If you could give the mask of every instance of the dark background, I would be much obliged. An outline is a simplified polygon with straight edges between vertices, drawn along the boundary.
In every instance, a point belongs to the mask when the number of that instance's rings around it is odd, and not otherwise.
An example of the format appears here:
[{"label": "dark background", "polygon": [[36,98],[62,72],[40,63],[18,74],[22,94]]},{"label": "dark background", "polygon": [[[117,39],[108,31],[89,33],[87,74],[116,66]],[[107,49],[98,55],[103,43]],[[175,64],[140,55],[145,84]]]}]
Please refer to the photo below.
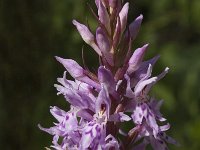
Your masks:
[{"label": "dark background", "polygon": [[[55,105],[67,110],[67,104],[62,96],[57,96],[53,84],[56,83],[56,78],[62,76],[64,69],[54,58],[55,54],[64,58],[72,58],[82,64],[81,55],[82,46],[85,45],[85,52],[86,62],[90,68],[96,68],[97,64],[96,54],[84,43],[71,22],[74,17],[82,22],[89,20],[89,24],[94,28],[96,24],[94,18],[88,11],[87,2],[89,2],[94,9],[93,1],[85,0],[13,0],[0,0],[0,149],[7,150],[35,150],[43,149],[51,144],[52,136],[40,131],[36,125],[39,123],[46,127],[52,126],[52,122],[55,121],[49,112],[49,106]],[[165,100],[162,111],[168,119],[172,126],[169,134],[179,141],[182,146],[178,148],[174,146],[170,146],[171,149],[190,150],[200,150],[200,57],[200,0],[131,0],[130,4],[129,23],[141,13],[144,15],[144,21],[138,37],[134,43],[134,48],[139,47],[146,43],[150,43],[150,47],[145,59],[153,57],[158,53],[162,56],[154,68],[155,75],[167,66],[171,69],[169,74],[153,88],[152,95]]]}]

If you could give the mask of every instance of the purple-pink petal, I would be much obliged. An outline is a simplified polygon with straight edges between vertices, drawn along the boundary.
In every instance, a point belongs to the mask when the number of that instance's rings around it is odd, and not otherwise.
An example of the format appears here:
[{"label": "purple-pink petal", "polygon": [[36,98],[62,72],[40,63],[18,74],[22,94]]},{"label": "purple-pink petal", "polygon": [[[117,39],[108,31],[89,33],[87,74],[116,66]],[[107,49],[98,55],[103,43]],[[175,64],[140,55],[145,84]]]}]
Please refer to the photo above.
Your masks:
[{"label": "purple-pink petal", "polygon": [[123,33],[126,27],[128,14],[129,5],[128,1],[123,7],[120,12],[119,14],[121,25],[121,32]]},{"label": "purple-pink petal", "polygon": [[113,66],[113,57],[111,53],[110,54],[110,49],[111,49],[109,41],[106,35],[106,34],[101,27],[98,27],[96,31],[96,40],[99,48],[103,56],[109,64]]},{"label": "purple-pink petal", "polygon": [[129,63],[129,66],[127,70],[128,74],[131,74],[139,68],[140,64],[141,64],[146,51],[147,51],[148,45],[149,44],[144,45],[143,47],[136,49],[130,59],[128,65]]},{"label": "purple-pink petal", "polygon": [[[141,15],[135,19],[129,26],[129,30],[131,38],[133,41],[135,39],[138,33],[143,19],[143,15]],[[126,36],[128,36],[128,30],[126,33]]]},{"label": "purple-pink petal", "polygon": [[100,83],[103,84],[105,85],[103,86],[106,86],[109,92],[110,93],[112,94],[116,89],[116,83],[113,76],[111,71],[102,66],[100,66],[98,70],[98,78]]},{"label": "purple-pink petal", "polygon": [[63,65],[73,78],[74,78],[80,81],[84,82],[93,87],[99,90],[100,89],[100,85],[88,77],[84,72],[84,70],[78,63],[71,59],[64,59],[57,56],[56,57],[57,61],[58,61]]},{"label": "purple-pink petal", "polygon": [[88,27],[83,24],[80,23],[75,20],[73,20],[73,24],[75,25],[83,40],[95,50],[99,56],[101,56],[101,52],[100,51],[95,43],[95,39],[94,36],[88,28]]},{"label": "purple-pink petal", "polygon": [[[108,92],[106,87],[104,86],[103,85],[102,89],[99,94],[97,98],[95,106],[96,106],[96,114],[97,114],[102,111],[105,111],[106,110],[106,116],[108,117],[110,113],[111,100],[110,100]],[[105,110],[101,110],[104,109],[105,109]]]},{"label": "purple-pink petal", "polygon": [[109,33],[111,32],[110,23],[110,21],[108,13],[104,5],[103,5],[101,0],[99,0],[99,1],[98,5],[99,3],[98,8],[98,14],[100,22],[104,25]]}]

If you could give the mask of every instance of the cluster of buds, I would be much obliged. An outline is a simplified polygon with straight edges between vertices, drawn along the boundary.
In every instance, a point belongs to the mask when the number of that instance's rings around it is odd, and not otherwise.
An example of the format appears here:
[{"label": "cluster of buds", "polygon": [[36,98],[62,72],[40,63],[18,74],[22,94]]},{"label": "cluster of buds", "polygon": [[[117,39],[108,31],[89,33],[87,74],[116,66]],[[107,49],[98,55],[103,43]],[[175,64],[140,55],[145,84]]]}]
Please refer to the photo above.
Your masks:
[{"label": "cluster of buds", "polygon": [[[165,68],[161,74],[153,77],[151,75],[153,66],[160,56],[156,56],[149,60],[143,61],[144,55],[148,48],[148,43],[132,52],[132,43],[135,39],[138,33],[143,18],[142,14],[138,17],[129,25],[127,25],[127,20],[129,5],[128,1],[124,6],[121,0],[95,0],[98,12],[97,15],[92,11],[98,22],[98,26],[94,35],[89,27],[73,19],[73,23],[80,34],[83,40],[95,50],[99,57],[99,62],[100,66],[96,74],[91,72],[88,68],[82,67],[75,61],[71,59],[56,58],[66,69],[62,78],[58,78],[59,84],[55,84],[58,94],[62,94],[66,100],[70,105],[70,110],[66,111],[62,110],[55,106],[50,108],[50,112],[57,120],[53,127],[48,128],[44,128],[39,125],[40,129],[53,135],[52,148],[58,150],[126,150],[130,149],[139,150],[145,150],[147,145],[150,144],[154,150],[167,150],[167,143],[177,144],[177,142],[170,137],[166,135],[165,131],[169,129],[170,126],[160,112],[160,108],[163,102],[162,100],[159,101],[149,95],[149,92],[153,85],[165,76],[170,68]],[[74,79],[74,81],[65,79],[68,72]],[[131,124],[132,126],[128,132],[126,129],[126,124]]]}]

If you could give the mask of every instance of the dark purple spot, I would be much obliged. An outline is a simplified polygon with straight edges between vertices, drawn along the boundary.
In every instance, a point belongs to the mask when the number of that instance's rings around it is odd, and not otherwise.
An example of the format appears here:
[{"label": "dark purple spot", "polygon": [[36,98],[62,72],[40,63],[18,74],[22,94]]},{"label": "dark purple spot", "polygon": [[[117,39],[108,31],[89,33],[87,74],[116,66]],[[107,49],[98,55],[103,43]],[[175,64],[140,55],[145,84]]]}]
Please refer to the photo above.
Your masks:
[{"label": "dark purple spot", "polygon": [[139,114],[139,118],[142,118],[142,114],[140,112]]},{"label": "dark purple spot", "polygon": [[97,139],[100,140],[101,138],[101,136],[98,136]]},{"label": "dark purple spot", "polygon": [[165,137],[167,141],[169,138],[168,136]]},{"label": "dark purple spot", "polygon": [[68,120],[69,118],[68,114],[67,116],[66,114],[65,120]]},{"label": "dark purple spot", "polygon": [[141,107],[143,112],[146,108],[146,107],[147,106],[143,105]]},{"label": "dark purple spot", "polygon": [[159,139],[160,144],[164,144],[164,142],[160,140]]},{"label": "dark purple spot", "polygon": [[97,132],[100,132],[100,129],[97,125],[95,128]]},{"label": "dark purple spot", "polygon": [[149,114],[148,112],[146,117],[149,118]]},{"label": "dark purple spot", "polygon": [[164,134],[165,133],[161,132],[160,135],[163,136]]}]

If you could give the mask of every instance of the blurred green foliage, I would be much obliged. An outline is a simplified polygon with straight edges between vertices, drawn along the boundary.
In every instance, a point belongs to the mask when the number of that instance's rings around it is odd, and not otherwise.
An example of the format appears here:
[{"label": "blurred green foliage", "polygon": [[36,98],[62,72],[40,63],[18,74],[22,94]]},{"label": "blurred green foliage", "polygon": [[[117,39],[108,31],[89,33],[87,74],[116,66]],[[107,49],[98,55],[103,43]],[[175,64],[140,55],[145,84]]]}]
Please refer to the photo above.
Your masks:
[{"label": "blurred green foliage", "polygon": [[[74,17],[84,23],[88,19],[90,25],[95,28],[95,19],[88,10],[87,3],[90,3],[94,7],[93,1],[85,0],[36,0],[32,1],[28,0],[0,0],[0,148],[6,150],[30,150],[43,149],[51,144],[51,136],[38,130],[37,124],[40,123],[46,127],[51,126],[54,120],[49,113],[49,106],[56,105],[66,110],[69,107],[62,96],[56,96],[56,91],[53,86],[57,77],[61,77],[64,69],[60,64],[55,61],[54,56],[57,55],[66,58],[71,58],[81,63],[81,49],[84,44],[86,62],[91,69],[95,69],[97,65],[97,56],[81,39],[71,22]],[[150,43],[150,47],[146,59],[158,54],[162,55],[154,70],[155,74],[159,73],[166,66],[170,67],[171,71],[164,80],[161,81],[153,88],[152,95],[165,100],[162,110],[164,114],[168,119],[172,126],[169,134],[171,135],[181,143],[181,147],[170,146],[171,149],[192,150],[200,150],[200,56],[200,0],[195,0],[130,0],[130,4],[129,23],[141,13],[144,15],[144,21],[138,37],[134,43],[135,48],[141,46],[145,43]]]}]

